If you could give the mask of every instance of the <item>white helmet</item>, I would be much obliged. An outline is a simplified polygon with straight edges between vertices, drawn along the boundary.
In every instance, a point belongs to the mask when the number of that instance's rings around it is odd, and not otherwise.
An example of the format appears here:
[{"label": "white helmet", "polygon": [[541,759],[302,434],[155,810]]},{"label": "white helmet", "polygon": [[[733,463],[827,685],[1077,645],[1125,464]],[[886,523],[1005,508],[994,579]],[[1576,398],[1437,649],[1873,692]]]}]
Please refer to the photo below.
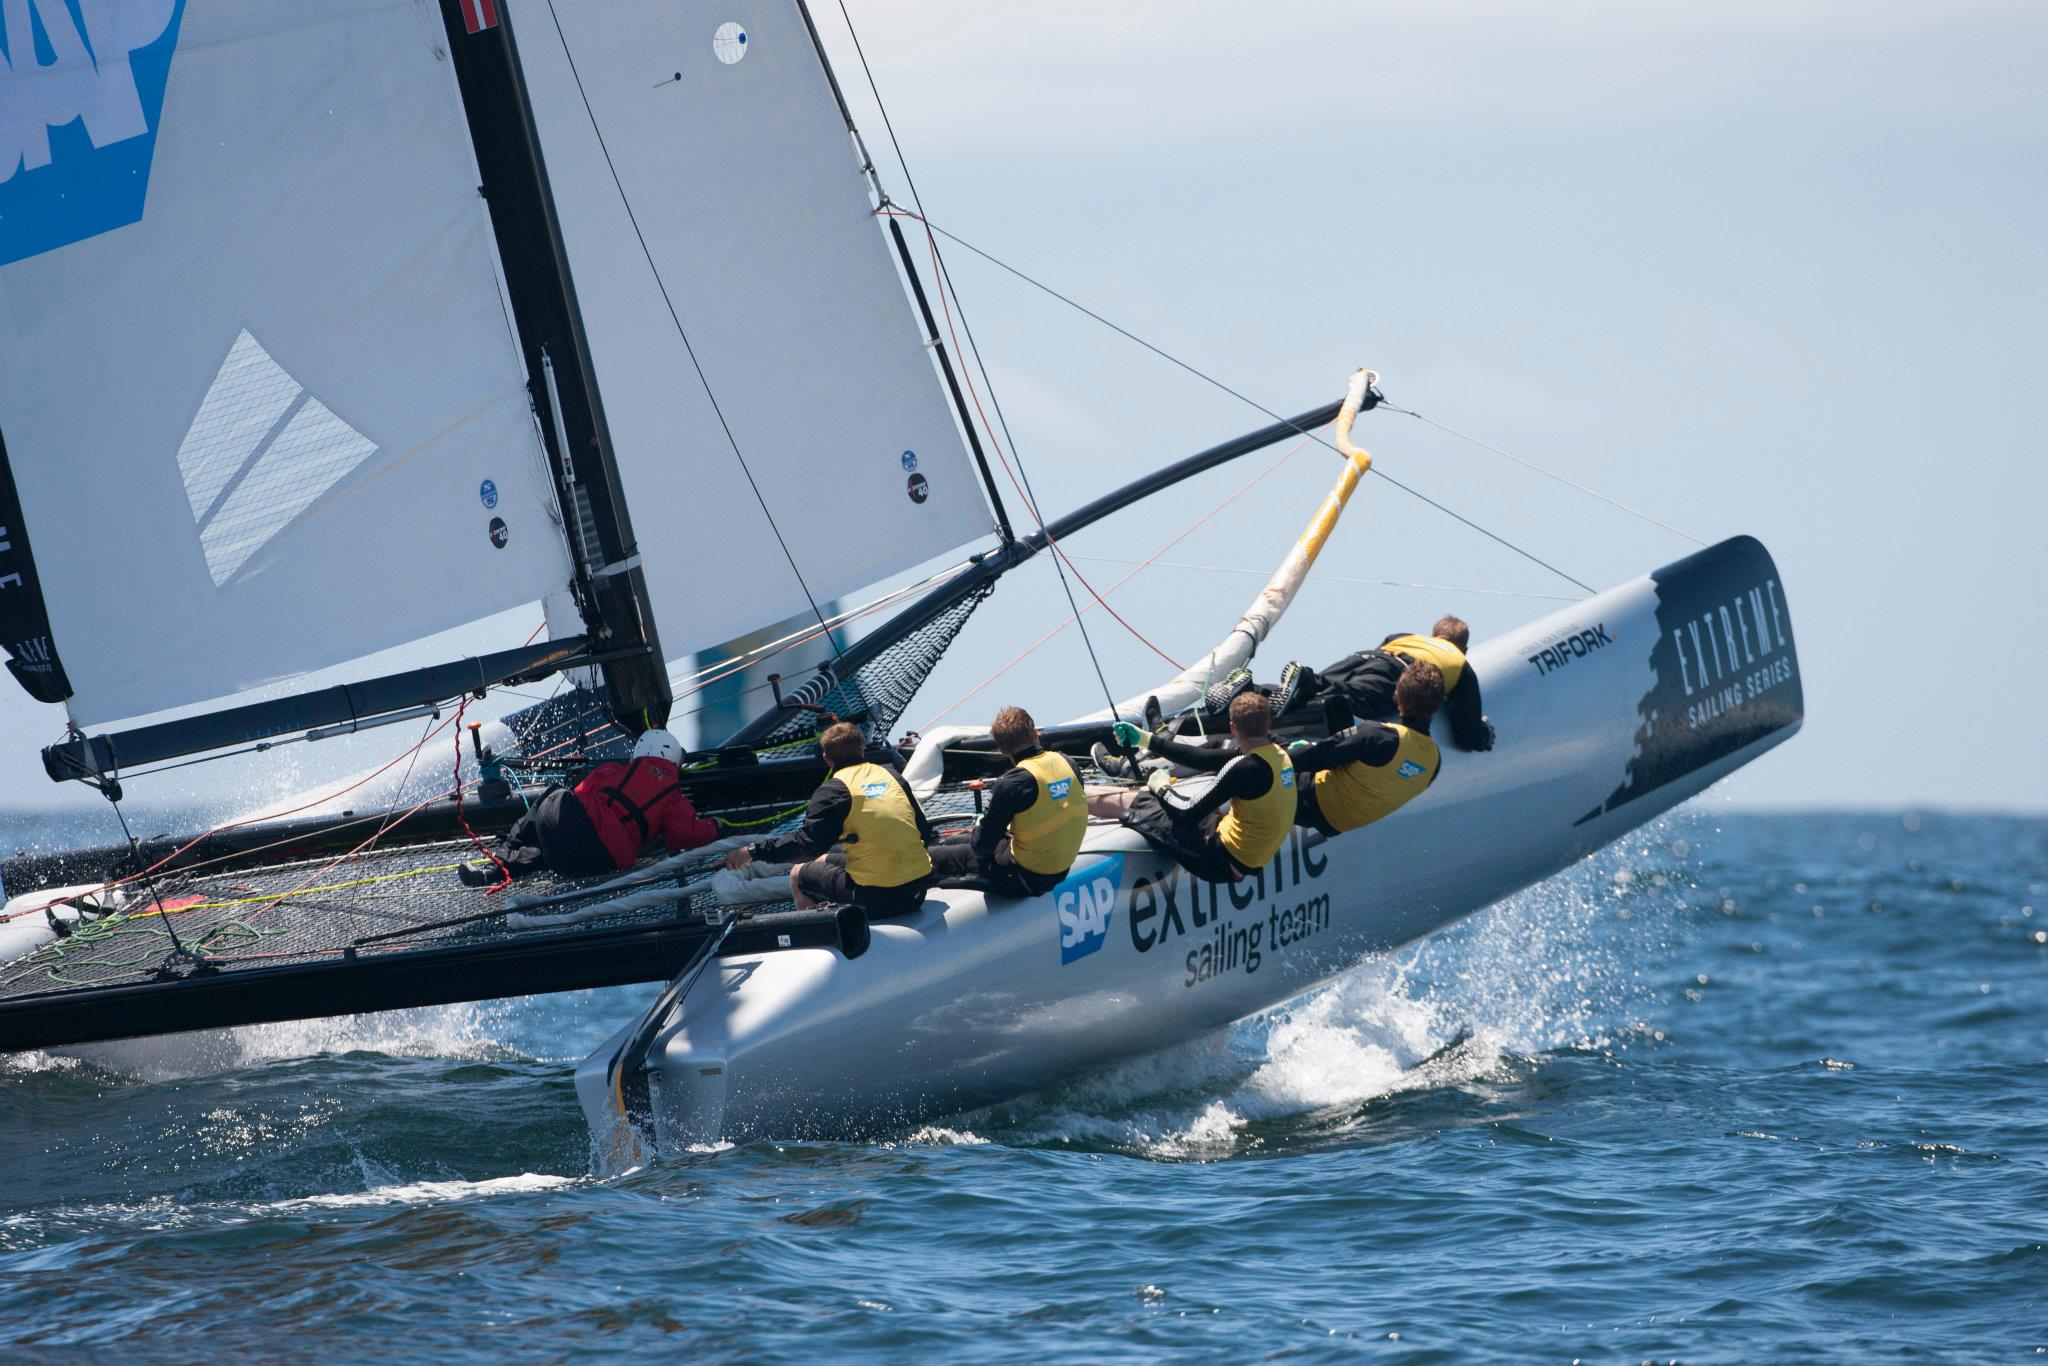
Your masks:
[{"label": "white helmet", "polygon": [[667,729],[653,728],[642,733],[636,741],[633,752],[635,758],[659,758],[679,766],[684,751],[676,737]]}]

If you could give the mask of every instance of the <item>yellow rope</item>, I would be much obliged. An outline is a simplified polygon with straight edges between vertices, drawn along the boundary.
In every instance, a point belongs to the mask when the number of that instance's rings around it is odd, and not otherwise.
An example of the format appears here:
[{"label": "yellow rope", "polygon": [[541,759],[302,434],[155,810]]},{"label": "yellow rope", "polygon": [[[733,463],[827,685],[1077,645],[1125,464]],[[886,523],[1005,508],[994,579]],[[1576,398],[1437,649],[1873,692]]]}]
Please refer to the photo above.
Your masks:
[{"label": "yellow rope", "polygon": [[[452,871],[462,866],[462,863],[450,863],[337,883],[296,889],[281,893],[271,893],[241,898],[198,903],[191,906],[174,908],[177,911],[209,909],[238,905],[277,901],[292,897],[400,880],[428,874]],[[152,911],[142,913],[134,918],[160,913]]]}]

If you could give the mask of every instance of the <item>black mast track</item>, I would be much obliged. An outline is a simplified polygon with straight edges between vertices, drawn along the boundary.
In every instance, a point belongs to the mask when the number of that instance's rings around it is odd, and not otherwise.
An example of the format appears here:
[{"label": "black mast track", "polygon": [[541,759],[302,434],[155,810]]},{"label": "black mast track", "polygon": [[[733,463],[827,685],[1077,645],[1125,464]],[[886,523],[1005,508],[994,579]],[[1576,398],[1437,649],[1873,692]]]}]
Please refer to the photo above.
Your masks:
[{"label": "black mast track", "polygon": [[[934,351],[959,425],[964,434],[991,502],[999,535],[1006,544],[1016,539],[1008,516],[951,358],[941,337],[922,281],[897,220],[891,216],[889,226],[899,262],[909,282],[925,329],[928,346]],[[873,166],[806,3],[796,0],[796,6],[849,134],[860,149],[870,181],[887,207]]]},{"label": "black mast track", "polygon": [[[629,735],[667,722],[673,700],[581,314],[508,12],[501,3],[496,26],[468,33],[459,0],[441,0],[444,25],[491,216],[539,427],[553,466],[577,574],[579,605],[595,646],[614,657],[603,666],[607,709]],[[585,510],[598,544],[585,545]],[[557,378],[551,390],[545,379],[550,360]]]},{"label": "black mast track", "polygon": [[1342,402],[1332,402],[1196,453],[1119,488],[1048,524],[1045,528],[981,555],[825,664],[808,682],[786,694],[781,704],[754,718],[723,742],[727,750],[757,744],[789,719],[793,711],[818,702],[837,684],[946,611],[1044,550],[1049,540],[1058,541],[1177,483],[1295,435],[1304,435],[1334,419]]}]

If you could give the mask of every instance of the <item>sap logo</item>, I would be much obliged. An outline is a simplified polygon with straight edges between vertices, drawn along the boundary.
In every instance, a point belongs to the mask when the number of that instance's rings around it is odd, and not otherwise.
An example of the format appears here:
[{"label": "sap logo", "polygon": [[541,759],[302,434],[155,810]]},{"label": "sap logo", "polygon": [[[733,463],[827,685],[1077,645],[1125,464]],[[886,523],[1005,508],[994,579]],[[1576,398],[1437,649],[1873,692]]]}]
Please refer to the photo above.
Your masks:
[{"label": "sap logo", "polygon": [[1411,760],[1404,761],[1397,770],[1397,776],[1405,780],[1411,780],[1422,775],[1424,767]]},{"label": "sap logo", "polygon": [[1071,790],[1072,778],[1063,778],[1048,783],[1047,790],[1049,797],[1056,801],[1062,801],[1067,799]]},{"label": "sap logo", "polygon": [[1280,783],[1283,788],[1293,788],[1295,784],[1295,770],[1289,766],[1283,768],[1280,773]]},{"label": "sap logo", "polygon": [[880,798],[888,791],[888,785],[884,780],[863,785],[862,790],[864,797],[871,800]]},{"label": "sap logo", "polygon": [[1100,949],[1107,938],[1123,873],[1123,854],[1115,854],[1077,869],[1053,889],[1051,896],[1060,927],[1061,964],[1069,964]]},{"label": "sap logo", "polygon": [[141,220],[157,130],[185,0],[10,0],[0,6],[0,265],[32,257]]}]

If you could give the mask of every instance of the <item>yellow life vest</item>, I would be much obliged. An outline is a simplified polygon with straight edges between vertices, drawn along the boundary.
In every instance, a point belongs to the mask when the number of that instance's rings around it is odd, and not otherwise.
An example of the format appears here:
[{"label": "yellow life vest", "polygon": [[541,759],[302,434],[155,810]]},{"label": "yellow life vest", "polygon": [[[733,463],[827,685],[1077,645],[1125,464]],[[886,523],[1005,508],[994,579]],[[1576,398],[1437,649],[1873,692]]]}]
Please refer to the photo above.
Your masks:
[{"label": "yellow life vest", "polygon": [[1085,834],[1088,817],[1082,783],[1071,762],[1061,753],[1042,751],[1017,762],[1017,767],[1030,774],[1037,786],[1037,797],[1032,805],[1014,817],[1010,822],[1011,855],[1018,865],[1036,874],[1066,874],[1075,860]]},{"label": "yellow life vest", "polygon": [[1384,652],[1397,655],[1409,661],[1425,661],[1435,664],[1442,673],[1446,693],[1456,687],[1465,666],[1466,657],[1458,647],[1443,639],[1409,634],[1396,637],[1379,648]]},{"label": "yellow life vest", "polygon": [[1440,750],[1431,737],[1426,733],[1397,724],[1390,726],[1401,738],[1393,760],[1380,767],[1355,761],[1313,774],[1315,802],[1327,821],[1340,831],[1356,830],[1391,813],[1420,793],[1431,783],[1440,766]]},{"label": "yellow life vest", "polygon": [[912,807],[899,778],[889,768],[864,761],[838,770],[830,776],[844,784],[852,800],[842,836],[847,855],[847,868],[852,881],[861,886],[883,888],[902,886],[930,874],[933,865],[919,832]]},{"label": "yellow life vest", "polygon": [[1228,853],[1244,868],[1260,868],[1274,857],[1292,829],[1297,808],[1294,765],[1285,750],[1270,742],[1250,753],[1264,758],[1277,780],[1265,795],[1252,799],[1233,798],[1218,827],[1218,838]]}]

